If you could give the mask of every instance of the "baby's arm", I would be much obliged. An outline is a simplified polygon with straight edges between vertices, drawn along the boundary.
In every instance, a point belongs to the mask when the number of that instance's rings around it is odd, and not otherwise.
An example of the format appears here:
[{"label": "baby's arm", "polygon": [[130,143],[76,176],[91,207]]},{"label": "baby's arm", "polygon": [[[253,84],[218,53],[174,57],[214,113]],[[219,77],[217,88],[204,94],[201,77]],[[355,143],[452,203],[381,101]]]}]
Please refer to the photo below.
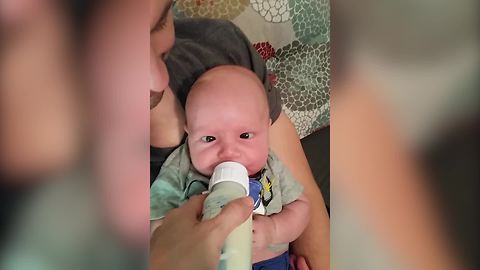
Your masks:
[{"label": "baby's arm", "polygon": [[272,232],[272,244],[283,243],[288,243],[293,241],[299,237],[307,225],[309,221],[309,204],[306,197],[303,193],[298,199],[291,203],[287,205],[283,206],[282,211],[276,214],[271,215],[270,217],[273,221],[274,229]]},{"label": "baby's arm", "polygon": [[256,241],[253,246],[261,248],[273,244],[288,243],[293,241],[299,237],[308,224],[310,216],[309,215],[309,203],[305,195],[303,193],[297,200],[283,207],[281,212],[268,216],[254,215],[254,241]]}]

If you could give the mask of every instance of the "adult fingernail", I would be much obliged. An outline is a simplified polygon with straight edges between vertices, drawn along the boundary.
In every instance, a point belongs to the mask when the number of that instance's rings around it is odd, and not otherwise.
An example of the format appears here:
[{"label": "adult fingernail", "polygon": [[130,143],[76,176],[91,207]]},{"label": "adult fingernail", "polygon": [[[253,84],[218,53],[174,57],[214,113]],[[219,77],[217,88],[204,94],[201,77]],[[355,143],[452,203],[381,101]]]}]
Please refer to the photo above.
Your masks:
[{"label": "adult fingernail", "polygon": [[253,199],[250,197],[249,196],[245,197],[242,201],[242,205],[243,203],[244,207],[248,208],[252,208],[253,206]]}]

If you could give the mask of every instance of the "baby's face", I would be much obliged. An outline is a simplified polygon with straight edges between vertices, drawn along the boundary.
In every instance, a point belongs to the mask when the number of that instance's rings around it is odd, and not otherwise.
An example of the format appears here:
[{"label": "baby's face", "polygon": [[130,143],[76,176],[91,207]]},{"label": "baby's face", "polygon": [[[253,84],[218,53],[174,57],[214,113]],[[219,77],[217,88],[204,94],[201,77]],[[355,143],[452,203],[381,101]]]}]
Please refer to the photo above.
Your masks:
[{"label": "baby's face", "polygon": [[189,150],[193,165],[201,173],[207,176],[211,175],[216,165],[226,161],[234,161],[243,164],[247,169],[249,175],[255,174],[265,166],[268,154],[268,141],[270,120],[268,112],[268,108],[262,88],[247,79],[239,77],[228,78],[222,77],[221,81],[206,82],[201,84],[200,89],[194,93],[195,97],[190,97],[187,106],[187,126]]}]

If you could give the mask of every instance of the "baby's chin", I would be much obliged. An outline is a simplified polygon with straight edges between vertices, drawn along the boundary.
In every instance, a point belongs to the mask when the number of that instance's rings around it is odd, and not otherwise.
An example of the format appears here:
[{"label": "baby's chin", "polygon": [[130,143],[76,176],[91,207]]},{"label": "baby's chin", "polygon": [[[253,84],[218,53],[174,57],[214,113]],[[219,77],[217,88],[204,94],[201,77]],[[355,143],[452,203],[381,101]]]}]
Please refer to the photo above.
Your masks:
[{"label": "baby's chin", "polygon": [[267,163],[267,159],[265,156],[265,159],[262,159],[254,161],[254,162],[247,165],[246,166],[246,167],[248,174],[250,177],[255,176],[261,171],[264,169]]},{"label": "baby's chin", "polygon": [[263,167],[259,169],[257,168],[251,169],[247,168],[247,170],[249,177],[253,177],[257,175],[261,170]]},{"label": "baby's chin", "polygon": [[210,168],[206,169],[200,169],[196,168],[198,172],[204,176],[209,177],[211,177],[213,174],[213,170],[214,172],[213,167],[211,170]]}]

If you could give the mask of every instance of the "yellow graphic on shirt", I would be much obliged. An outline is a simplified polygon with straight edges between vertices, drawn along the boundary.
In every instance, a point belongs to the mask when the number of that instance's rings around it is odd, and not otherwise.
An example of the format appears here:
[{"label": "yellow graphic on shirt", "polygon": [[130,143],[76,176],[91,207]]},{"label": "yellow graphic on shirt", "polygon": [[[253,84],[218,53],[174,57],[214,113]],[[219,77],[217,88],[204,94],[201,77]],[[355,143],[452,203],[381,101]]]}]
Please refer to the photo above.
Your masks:
[{"label": "yellow graphic on shirt", "polygon": [[263,204],[266,208],[273,198],[272,186],[273,182],[266,176],[265,172],[266,171],[262,172],[262,176],[259,181],[262,185],[262,189],[260,194],[262,201]]}]

